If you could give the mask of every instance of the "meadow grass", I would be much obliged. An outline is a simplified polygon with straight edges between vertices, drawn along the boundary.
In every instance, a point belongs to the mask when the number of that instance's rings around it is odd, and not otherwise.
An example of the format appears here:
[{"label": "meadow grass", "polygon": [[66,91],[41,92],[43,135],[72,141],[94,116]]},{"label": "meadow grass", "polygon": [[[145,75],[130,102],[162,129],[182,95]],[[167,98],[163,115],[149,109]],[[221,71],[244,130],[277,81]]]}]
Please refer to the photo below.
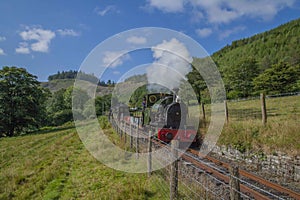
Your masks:
[{"label": "meadow grass", "polygon": [[[76,132],[75,128],[69,128],[49,130],[43,134],[38,134],[8,138],[0,138],[0,199],[101,199],[161,199],[166,196],[165,191],[160,190],[166,182],[159,176],[154,175],[148,178],[146,174],[132,174],[114,170],[102,164],[92,157],[81,142]],[[108,129],[111,138],[117,143],[117,137]]]},{"label": "meadow grass", "polygon": [[[295,155],[299,155],[300,151],[300,96],[288,96],[290,97],[268,98],[266,100],[267,114],[267,123],[264,127],[262,123],[261,104],[260,99],[254,99],[250,100],[232,101],[227,102],[229,117],[229,123],[225,125],[219,138],[218,143],[220,145],[225,145],[234,147],[242,152],[247,150],[254,151],[261,151],[269,153],[283,152],[293,156]],[[206,117],[205,123],[202,121],[200,125],[200,132],[205,135],[206,132],[209,125],[211,112],[210,109],[210,104],[205,105]],[[192,112],[197,109],[190,109]],[[199,116],[203,116],[201,112]]]}]

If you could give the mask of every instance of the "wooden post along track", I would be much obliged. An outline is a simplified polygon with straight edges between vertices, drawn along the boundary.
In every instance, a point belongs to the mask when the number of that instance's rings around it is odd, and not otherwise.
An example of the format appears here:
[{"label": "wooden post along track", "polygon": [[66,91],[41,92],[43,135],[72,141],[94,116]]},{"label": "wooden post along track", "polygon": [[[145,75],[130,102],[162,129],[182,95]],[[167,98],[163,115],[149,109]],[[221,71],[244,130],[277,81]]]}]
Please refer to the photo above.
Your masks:
[{"label": "wooden post along track", "polygon": [[[191,163],[216,177],[224,182],[228,184],[230,179],[229,177],[210,167],[202,163],[187,155],[183,154],[181,157],[185,160]],[[241,192],[250,194],[256,199],[267,200],[271,199],[270,198],[242,184],[240,185],[241,191]],[[163,147],[165,147],[165,145],[154,139],[153,138],[153,143],[154,141],[157,145],[161,145]]]},{"label": "wooden post along track", "polygon": [[[239,169],[239,174],[242,176],[273,189],[277,191],[288,195],[293,198],[297,200],[300,200],[300,194],[287,188],[275,183],[273,183],[258,176],[246,171],[242,169]],[[207,172],[211,174],[217,178],[228,184],[230,179],[229,176],[228,176],[209,166],[201,162],[186,154],[182,154],[181,158],[189,162]],[[245,194],[249,194],[254,198],[256,199],[267,200],[271,198],[267,196],[266,195],[259,192],[242,183],[240,185],[241,192]],[[188,149],[188,152],[192,153],[193,155],[198,157],[207,159],[215,164],[223,167],[229,169],[230,165],[229,164],[219,160],[207,155],[203,155],[198,151],[192,149]],[[166,148],[166,146],[156,139],[152,138],[152,142],[162,147]],[[137,127],[139,129],[137,130],[140,134],[140,130],[143,134],[143,130]]]},{"label": "wooden post along track", "polygon": [[[282,193],[284,193],[298,200],[300,200],[300,194],[294,191],[284,187],[280,185],[269,181],[264,179],[245,170],[241,169],[239,169],[239,174],[254,181],[264,185]],[[229,164],[222,161],[216,159],[210,156],[206,155],[207,156],[201,155],[201,153],[200,152],[192,149],[189,149],[188,151],[197,156],[204,157],[207,159],[220,166],[222,166],[228,169],[229,169],[230,165]]]}]

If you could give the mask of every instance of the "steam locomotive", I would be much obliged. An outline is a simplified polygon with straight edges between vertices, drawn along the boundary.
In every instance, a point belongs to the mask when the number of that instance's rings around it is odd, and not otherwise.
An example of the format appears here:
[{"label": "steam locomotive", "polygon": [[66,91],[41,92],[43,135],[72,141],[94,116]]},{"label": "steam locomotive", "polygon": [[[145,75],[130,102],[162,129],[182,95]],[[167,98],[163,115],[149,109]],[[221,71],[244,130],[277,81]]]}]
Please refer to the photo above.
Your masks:
[{"label": "steam locomotive", "polygon": [[158,139],[162,141],[167,143],[174,139],[178,139],[182,145],[183,143],[197,145],[199,142],[197,135],[197,132],[193,126],[189,126],[187,123],[188,110],[185,104],[179,100],[178,96],[172,94],[158,93],[146,94],[143,99],[142,120],[142,125],[145,126],[155,127],[157,131],[157,135]]}]

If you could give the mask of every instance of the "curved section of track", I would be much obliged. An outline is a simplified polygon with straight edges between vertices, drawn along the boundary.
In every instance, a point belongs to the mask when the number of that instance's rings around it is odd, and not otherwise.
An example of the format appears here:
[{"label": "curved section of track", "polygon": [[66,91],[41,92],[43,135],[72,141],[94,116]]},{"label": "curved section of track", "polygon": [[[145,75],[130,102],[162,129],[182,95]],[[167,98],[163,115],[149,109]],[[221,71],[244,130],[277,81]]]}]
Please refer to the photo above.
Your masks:
[{"label": "curved section of track", "polygon": [[[181,157],[184,160],[191,163],[201,169],[212,175],[227,184],[229,183],[230,178],[228,173],[224,173],[224,168],[227,172],[230,167],[230,164],[219,160],[208,155],[204,156],[198,151],[193,149],[188,149],[187,153],[183,153]],[[243,169],[239,169],[239,174],[243,177],[271,190],[289,197],[293,199],[300,200],[300,194],[294,191],[284,187],[280,185],[269,181],[258,176]],[[244,181],[241,181],[240,186],[241,192],[245,194],[250,194],[253,198],[265,200],[270,199],[284,199],[280,197],[271,193],[266,190],[248,183]],[[166,145],[164,144],[156,138],[153,138],[152,141],[158,146],[166,148]],[[139,128],[139,132],[148,136],[148,134],[144,132],[144,130]],[[210,163],[204,161],[204,159],[208,160]]]},{"label": "curved section of track", "polygon": [[[245,170],[241,169],[239,169],[239,174],[244,177],[249,179],[266,186],[275,190],[281,193],[287,194],[289,196],[298,200],[299,198],[300,200],[300,194],[294,191],[284,187],[278,184],[271,182]],[[230,165],[227,163],[214,158],[210,156],[206,155],[205,158],[209,160],[215,164],[227,168],[225,169],[229,169]],[[194,155],[197,156],[203,157],[200,152],[192,149],[187,150]]]}]

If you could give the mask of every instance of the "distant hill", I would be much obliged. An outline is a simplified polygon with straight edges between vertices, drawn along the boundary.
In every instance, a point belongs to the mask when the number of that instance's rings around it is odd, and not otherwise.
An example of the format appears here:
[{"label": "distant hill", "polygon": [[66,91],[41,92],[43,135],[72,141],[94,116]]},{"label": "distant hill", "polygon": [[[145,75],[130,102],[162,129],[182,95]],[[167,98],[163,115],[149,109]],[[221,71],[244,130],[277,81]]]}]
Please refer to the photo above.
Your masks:
[{"label": "distant hill", "polygon": [[[61,89],[65,89],[69,87],[74,85],[74,79],[55,79],[57,80],[52,80],[47,82],[43,82],[41,83],[42,87],[47,88],[52,92],[52,93],[57,91]],[[113,87],[108,86],[104,86],[98,85],[96,91],[96,96],[103,96],[109,94],[111,94]]]},{"label": "distant hill", "polygon": [[[69,87],[74,85],[75,78],[86,81],[86,87],[89,87],[87,83],[91,82],[93,83],[98,82],[98,78],[93,75],[75,71],[71,70],[67,71],[58,72],[55,74],[49,76],[48,78],[48,82],[42,82],[41,85],[46,88],[48,88],[51,92],[55,92],[61,89],[65,89]],[[98,84],[96,91],[96,95],[99,96],[108,95],[106,94],[111,94],[113,87],[112,87],[115,83],[110,80],[109,80],[105,83],[104,81],[100,81]]]},{"label": "distant hill", "polygon": [[255,35],[251,37],[233,41],[231,45],[226,46],[212,55],[213,60],[216,62],[221,69],[227,66],[230,66],[240,61],[250,57],[255,58],[259,65],[261,70],[264,70],[271,67],[271,65],[283,61],[288,62],[294,65],[300,62],[300,18],[289,22],[278,27],[274,29],[261,33]]},{"label": "distant hill", "polygon": [[55,79],[57,80],[53,80],[46,82],[42,82],[41,84],[44,88],[48,88],[51,92],[55,92],[59,90],[64,88],[65,89],[73,85],[74,83],[74,79]]}]

